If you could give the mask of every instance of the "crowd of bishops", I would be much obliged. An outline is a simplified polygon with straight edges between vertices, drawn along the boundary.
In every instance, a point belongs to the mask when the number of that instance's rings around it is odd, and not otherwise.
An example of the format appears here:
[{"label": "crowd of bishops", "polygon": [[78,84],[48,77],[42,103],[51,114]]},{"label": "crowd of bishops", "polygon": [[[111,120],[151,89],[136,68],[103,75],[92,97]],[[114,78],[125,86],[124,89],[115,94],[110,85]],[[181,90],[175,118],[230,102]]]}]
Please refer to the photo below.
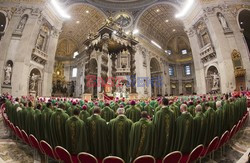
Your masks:
[{"label": "crowd of bishops", "polygon": [[243,115],[247,110],[246,98],[244,95],[238,96],[231,96],[227,94],[215,97],[205,96],[179,97],[169,99],[164,97],[150,100],[134,100],[116,99],[113,101],[105,101],[99,100],[91,101],[75,100],[64,98],[52,98],[47,100],[44,98],[31,98],[27,97],[15,98],[5,95],[6,113],[9,119],[13,124],[26,131],[28,135],[32,134],[39,140],[46,140],[52,147],[61,146],[68,150],[71,154],[76,155],[81,152],[87,152],[100,159],[110,155],[120,157],[126,162],[130,162],[139,156],[144,155],[151,155],[160,160],[169,153],[173,151],[180,151],[185,154],[191,152],[197,145],[202,144],[205,146],[216,136],[220,136],[227,130],[231,129]]}]

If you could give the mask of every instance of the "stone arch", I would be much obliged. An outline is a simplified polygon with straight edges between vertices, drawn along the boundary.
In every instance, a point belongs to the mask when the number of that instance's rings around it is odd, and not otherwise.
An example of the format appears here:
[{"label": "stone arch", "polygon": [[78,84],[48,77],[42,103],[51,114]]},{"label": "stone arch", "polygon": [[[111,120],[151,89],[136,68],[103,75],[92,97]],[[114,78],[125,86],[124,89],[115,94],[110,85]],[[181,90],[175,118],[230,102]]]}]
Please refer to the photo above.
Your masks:
[{"label": "stone arch", "polygon": [[0,32],[5,32],[6,29],[8,25],[8,20],[7,13],[4,11],[0,10]]},{"label": "stone arch", "polygon": [[162,88],[162,72],[160,62],[154,57],[152,58],[151,58],[150,62],[150,66],[151,82],[151,96],[154,97],[161,96],[163,91]]},{"label": "stone arch", "polygon": [[34,96],[41,96],[42,94],[42,81],[43,75],[42,71],[38,68],[32,66],[30,69],[28,84],[29,84],[28,86],[29,90],[29,94],[33,95]]},{"label": "stone arch", "polygon": [[249,51],[250,51],[250,9],[242,9],[238,12],[237,19],[237,23],[244,36],[244,41],[246,45],[247,46]]}]

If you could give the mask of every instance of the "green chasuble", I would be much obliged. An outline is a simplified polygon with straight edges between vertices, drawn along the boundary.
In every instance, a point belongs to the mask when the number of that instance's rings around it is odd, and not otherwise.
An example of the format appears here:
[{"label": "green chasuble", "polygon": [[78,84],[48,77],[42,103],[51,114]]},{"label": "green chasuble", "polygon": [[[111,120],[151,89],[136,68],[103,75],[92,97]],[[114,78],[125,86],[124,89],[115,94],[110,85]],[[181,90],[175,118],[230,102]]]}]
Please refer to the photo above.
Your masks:
[{"label": "green chasuble", "polygon": [[105,122],[109,122],[111,119],[115,118],[116,114],[115,116],[115,113],[110,107],[106,106],[101,110],[101,117],[105,120],[107,121]]},{"label": "green chasuble", "polygon": [[76,155],[81,152],[88,152],[89,148],[87,138],[87,133],[85,123],[76,116],[73,116],[67,119],[65,126],[66,136],[66,149],[72,154]]},{"label": "green chasuble", "polygon": [[109,130],[111,134],[111,138],[110,136],[111,142],[111,155],[113,156],[117,156],[121,158],[126,162],[129,162],[129,149],[128,151],[129,145],[129,136],[132,124],[134,123],[124,115],[118,115],[115,119],[111,120],[109,124]]},{"label": "green chasuble", "polygon": [[179,116],[176,121],[176,135],[175,139],[174,150],[181,151],[183,154],[190,153],[192,149],[192,136],[193,122],[193,118],[189,112],[184,112],[186,113],[181,113],[183,114]]},{"label": "green chasuble", "polygon": [[86,123],[88,117],[90,117],[90,115],[88,111],[86,110],[82,110],[80,113],[79,118]]},{"label": "green chasuble", "polygon": [[218,108],[216,111],[217,125],[217,133],[216,135],[220,137],[221,135],[222,137],[222,134],[226,131],[225,128],[225,120],[224,116],[225,117],[223,108]]},{"label": "green chasuble", "polygon": [[139,156],[144,155],[153,155],[153,149],[154,141],[153,143],[154,137],[154,127],[153,123],[148,120],[149,119],[141,118],[139,121],[133,124],[130,132],[129,139],[129,154],[131,159],[133,160]]},{"label": "green chasuble", "polygon": [[17,120],[18,122],[17,117],[17,109],[19,106],[19,104],[14,104],[16,105],[13,105],[12,115],[13,121],[11,122],[15,125],[17,125]]},{"label": "green chasuble", "polygon": [[141,111],[147,111],[148,115],[151,117],[153,117],[154,113],[154,108],[153,108],[149,105],[147,105],[143,108],[145,109]]},{"label": "green chasuble", "polygon": [[210,107],[204,114],[207,120],[206,136],[206,140],[205,145],[208,145],[215,136],[218,136],[216,135],[217,133],[217,129],[218,127],[216,121],[217,121],[216,112]]},{"label": "green chasuble", "polygon": [[51,137],[50,130],[50,118],[53,113],[53,111],[49,108],[45,107],[42,112],[41,115],[41,123],[40,123],[42,127],[42,129],[40,133],[41,135],[41,140],[44,140],[48,142],[48,143],[52,143],[50,141],[50,135]]},{"label": "green chasuble", "polygon": [[35,109],[33,116],[33,120],[32,124],[34,124],[34,133],[33,133],[39,142],[41,139],[41,133],[42,129],[41,120],[41,111],[37,109]]},{"label": "green chasuble", "polygon": [[32,107],[28,107],[25,112],[24,115],[25,113],[24,117],[25,115],[25,126],[24,130],[26,131],[27,135],[34,134],[35,127],[33,121],[34,123],[34,116],[33,116],[35,112],[33,108]]},{"label": "green chasuble", "polygon": [[116,101],[111,107],[112,110],[116,113],[116,112],[119,107],[118,103]]},{"label": "green chasuble", "polygon": [[65,140],[65,134],[66,136],[65,129],[65,125],[66,121],[69,117],[67,113],[66,113],[61,109],[56,109],[56,110],[52,115],[50,119],[50,126],[51,141],[51,145],[52,147],[61,146],[65,148],[66,147]]},{"label": "green chasuble", "polygon": [[16,116],[17,118],[16,122],[17,124],[15,125],[19,127],[19,129],[22,129],[22,120],[23,108],[22,107],[18,107],[16,113],[17,114]]},{"label": "green chasuble", "polygon": [[93,114],[92,116],[87,119],[87,124],[86,122],[87,127],[88,139],[89,143],[90,153],[95,156],[99,159],[104,158],[110,154],[110,148],[108,127],[106,121],[99,116],[101,115]]},{"label": "green chasuble", "polygon": [[167,107],[163,107],[160,111],[157,112],[153,120],[153,124],[155,125],[155,139],[154,156],[161,159],[165,157],[166,155],[172,151],[173,142],[174,138],[175,118],[173,111]]},{"label": "green chasuble", "polygon": [[156,107],[155,110],[155,114],[159,111],[161,110],[162,106],[163,105],[160,105]]},{"label": "green chasuble", "polygon": [[195,114],[195,106],[194,105],[191,105],[188,107],[188,111],[194,118]]},{"label": "green chasuble", "polygon": [[206,133],[207,123],[206,118],[202,112],[198,112],[197,114],[196,112],[196,116],[193,119],[193,123],[192,140],[192,147],[193,149],[199,145],[201,144],[205,144],[203,143],[206,142]]},{"label": "green chasuble", "polygon": [[127,110],[125,114],[128,118],[134,122],[136,122],[140,119],[141,115],[141,111],[136,107],[131,105],[129,109]]},{"label": "green chasuble", "polygon": [[241,106],[241,100],[240,99],[236,99],[235,104],[235,118],[236,122],[238,122],[243,114],[242,111],[242,109],[240,109],[244,106]]},{"label": "green chasuble", "polygon": [[179,108],[176,104],[173,104],[168,107],[174,112],[175,118],[176,120],[181,114],[181,112]]},{"label": "green chasuble", "polygon": [[230,111],[229,116],[230,122],[229,120],[230,126],[231,129],[234,125],[236,125],[238,121],[237,122],[236,118],[235,103],[234,102],[230,102]]},{"label": "green chasuble", "polygon": [[226,130],[230,130],[229,131],[231,130],[230,125],[230,121],[229,123],[230,119],[230,104],[228,100],[224,101],[223,109],[225,116],[225,120],[224,118],[225,122],[224,120]]}]

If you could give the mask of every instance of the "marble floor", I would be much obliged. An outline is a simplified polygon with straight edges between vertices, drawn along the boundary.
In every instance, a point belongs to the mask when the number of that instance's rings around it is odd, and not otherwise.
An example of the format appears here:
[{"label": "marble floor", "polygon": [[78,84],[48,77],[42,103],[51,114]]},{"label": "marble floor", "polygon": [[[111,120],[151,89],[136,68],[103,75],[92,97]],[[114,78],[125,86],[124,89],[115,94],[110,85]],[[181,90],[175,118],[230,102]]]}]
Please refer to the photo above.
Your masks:
[{"label": "marble floor", "polygon": [[[34,157],[37,159],[34,159],[33,154],[34,156],[34,152],[31,148],[15,138],[11,136],[11,134],[7,129],[3,122],[2,116],[0,114],[0,163],[24,163],[43,162],[45,161],[41,161],[40,157]],[[248,120],[245,126],[239,131],[237,135],[235,135],[231,141],[225,146],[225,151],[222,156],[220,151],[216,151],[214,154],[213,160],[208,157],[202,159],[202,162],[207,163],[245,163],[247,162],[248,154],[250,151],[250,120]]]}]

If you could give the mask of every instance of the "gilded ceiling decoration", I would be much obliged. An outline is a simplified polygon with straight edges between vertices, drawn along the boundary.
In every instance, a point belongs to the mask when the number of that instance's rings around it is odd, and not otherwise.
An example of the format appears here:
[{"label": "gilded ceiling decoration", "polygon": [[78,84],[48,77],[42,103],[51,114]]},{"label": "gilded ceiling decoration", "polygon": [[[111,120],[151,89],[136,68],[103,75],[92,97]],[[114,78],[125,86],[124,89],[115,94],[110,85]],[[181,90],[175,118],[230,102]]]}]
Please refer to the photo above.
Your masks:
[{"label": "gilded ceiling decoration", "polygon": [[77,52],[77,47],[76,43],[69,39],[61,39],[58,44],[56,54],[58,56],[73,56],[73,54],[76,50]]},{"label": "gilded ceiling decoration", "polygon": [[156,5],[149,9],[145,11],[141,17],[140,18],[138,22],[137,28],[139,29],[141,33],[150,39],[154,40],[164,48],[166,49],[166,44],[170,38],[174,35],[186,35],[184,31],[184,27],[181,21],[175,18],[175,13],[176,15],[177,11],[173,6],[165,4],[161,4],[163,5]]},{"label": "gilded ceiling decoration", "polygon": [[97,6],[105,8],[124,8],[122,9],[127,8],[125,9],[137,8],[149,5],[157,1],[158,0],[86,0],[90,3]]},{"label": "gilded ceiling decoration", "polygon": [[95,33],[102,26],[105,21],[105,17],[101,12],[94,8],[90,6],[82,4],[81,5],[77,4],[79,5],[73,5],[68,12],[70,16],[71,14],[71,19],[65,21],[62,30],[62,32],[59,39],[70,39],[77,43],[78,47],[82,45],[83,41],[87,39],[88,34],[91,32]]}]

